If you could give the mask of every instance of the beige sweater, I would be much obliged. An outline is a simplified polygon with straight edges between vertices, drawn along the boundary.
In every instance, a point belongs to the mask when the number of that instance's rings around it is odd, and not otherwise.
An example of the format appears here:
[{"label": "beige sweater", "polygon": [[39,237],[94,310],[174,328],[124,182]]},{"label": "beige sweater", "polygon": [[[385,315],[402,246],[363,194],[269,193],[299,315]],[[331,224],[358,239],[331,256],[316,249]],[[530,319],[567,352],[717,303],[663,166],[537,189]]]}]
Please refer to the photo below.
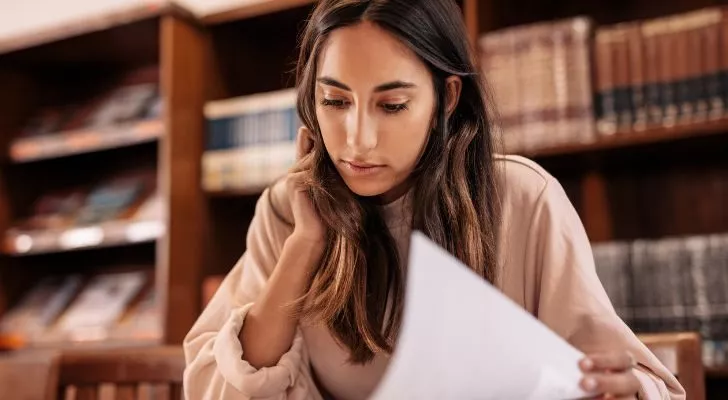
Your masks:
[{"label": "beige sweater", "polygon": [[[635,354],[639,363],[637,373],[642,385],[642,397],[648,399],[684,399],[684,391],[678,382],[617,316],[596,274],[590,245],[581,222],[559,183],[538,165],[521,157],[506,156],[498,158],[498,165],[503,172],[503,221],[501,236],[501,278],[497,285],[505,294],[584,353],[614,349],[628,350]],[[283,355],[276,366],[257,370],[242,359],[242,349],[238,337],[246,315],[276,264],[286,238],[292,231],[292,216],[283,185],[277,185],[262,194],[247,236],[247,250],[236,264],[185,339],[184,346],[187,365],[184,378],[186,399],[322,399],[321,387],[332,397],[343,400],[368,398],[385,371],[389,356],[378,354],[372,363],[362,366],[348,364],[346,351],[339,346],[325,327],[301,325],[289,351]],[[401,258],[406,263],[410,228],[408,224],[409,196],[382,207],[387,223],[397,243]]]}]

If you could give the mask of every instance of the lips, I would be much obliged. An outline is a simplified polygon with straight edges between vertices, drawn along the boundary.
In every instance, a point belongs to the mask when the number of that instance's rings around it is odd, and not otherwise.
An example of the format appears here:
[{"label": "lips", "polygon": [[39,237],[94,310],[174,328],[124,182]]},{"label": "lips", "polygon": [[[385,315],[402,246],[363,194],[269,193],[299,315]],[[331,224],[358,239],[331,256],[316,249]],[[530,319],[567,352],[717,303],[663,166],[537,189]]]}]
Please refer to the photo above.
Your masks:
[{"label": "lips", "polygon": [[366,175],[375,173],[380,171],[384,166],[382,165],[363,162],[355,161],[349,161],[345,160],[341,161],[348,171],[354,175]]},{"label": "lips", "polygon": [[359,168],[369,168],[380,167],[381,165],[363,162],[351,161],[344,160],[344,162],[349,164],[354,167]]}]

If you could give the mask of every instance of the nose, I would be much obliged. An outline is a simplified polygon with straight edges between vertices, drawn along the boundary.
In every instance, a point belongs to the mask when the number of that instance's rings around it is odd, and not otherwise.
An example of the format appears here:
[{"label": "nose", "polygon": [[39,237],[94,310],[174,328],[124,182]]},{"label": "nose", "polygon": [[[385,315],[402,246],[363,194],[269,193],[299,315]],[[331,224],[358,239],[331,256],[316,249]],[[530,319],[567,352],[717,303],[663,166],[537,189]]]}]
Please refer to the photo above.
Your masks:
[{"label": "nose", "polygon": [[378,139],[376,126],[376,122],[364,107],[357,107],[355,112],[351,113],[347,125],[347,145],[357,154],[365,154],[373,149],[377,146]]}]

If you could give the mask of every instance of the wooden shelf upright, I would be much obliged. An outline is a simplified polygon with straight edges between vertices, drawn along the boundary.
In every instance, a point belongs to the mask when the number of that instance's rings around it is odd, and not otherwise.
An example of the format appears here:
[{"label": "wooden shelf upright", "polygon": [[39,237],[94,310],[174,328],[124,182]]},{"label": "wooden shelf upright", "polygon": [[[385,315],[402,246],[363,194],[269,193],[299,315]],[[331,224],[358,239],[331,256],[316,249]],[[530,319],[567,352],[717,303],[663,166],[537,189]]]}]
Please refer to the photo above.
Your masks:
[{"label": "wooden shelf upright", "polygon": [[[154,5],[136,6],[23,36],[0,41],[0,106],[5,111],[0,114],[0,230],[4,243],[0,263],[0,319],[41,280],[52,275],[79,274],[88,278],[109,272],[142,271],[150,277],[144,288],[136,294],[123,315],[128,325],[144,324],[123,337],[106,332],[90,339],[63,334],[43,342],[21,336],[11,343],[27,347],[126,346],[180,343],[199,313],[203,249],[200,237],[205,235],[206,220],[203,195],[199,186],[204,124],[201,111],[207,79],[204,52],[209,48],[207,33],[191,14],[173,3],[159,3]],[[141,197],[111,220],[104,220],[99,210],[79,210],[84,213],[78,225],[56,218],[34,216],[37,201],[50,192],[69,190],[79,188],[83,204],[110,206],[102,201],[118,201],[122,189]],[[109,92],[119,87],[119,82],[156,84],[156,103],[150,104],[147,116],[124,122],[87,123],[89,118],[109,118],[109,114],[94,114]],[[65,109],[70,105],[90,108],[78,119],[76,128],[52,130],[41,134],[26,134],[22,132],[43,108]],[[107,184],[108,179],[130,173],[146,176],[143,186],[136,175],[120,187]],[[146,295],[151,303],[143,322],[135,321],[134,307],[140,307]],[[120,98],[117,108],[103,111],[110,113],[129,106],[131,100]],[[42,207],[56,207],[55,199]]]}]

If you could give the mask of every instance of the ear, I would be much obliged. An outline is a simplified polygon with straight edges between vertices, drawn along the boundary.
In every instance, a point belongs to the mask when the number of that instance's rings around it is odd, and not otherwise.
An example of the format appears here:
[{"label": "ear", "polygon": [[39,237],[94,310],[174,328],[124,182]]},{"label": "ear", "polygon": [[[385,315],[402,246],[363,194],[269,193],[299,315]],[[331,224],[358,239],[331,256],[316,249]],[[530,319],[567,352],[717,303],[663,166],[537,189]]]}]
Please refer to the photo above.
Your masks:
[{"label": "ear", "polygon": [[455,109],[458,103],[461,92],[462,86],[462,82],[460,77],[454,75],[447,78],[445,84],[446,91],[447,95],[446,105],[446,109],[448,117],[450,116]]}]

